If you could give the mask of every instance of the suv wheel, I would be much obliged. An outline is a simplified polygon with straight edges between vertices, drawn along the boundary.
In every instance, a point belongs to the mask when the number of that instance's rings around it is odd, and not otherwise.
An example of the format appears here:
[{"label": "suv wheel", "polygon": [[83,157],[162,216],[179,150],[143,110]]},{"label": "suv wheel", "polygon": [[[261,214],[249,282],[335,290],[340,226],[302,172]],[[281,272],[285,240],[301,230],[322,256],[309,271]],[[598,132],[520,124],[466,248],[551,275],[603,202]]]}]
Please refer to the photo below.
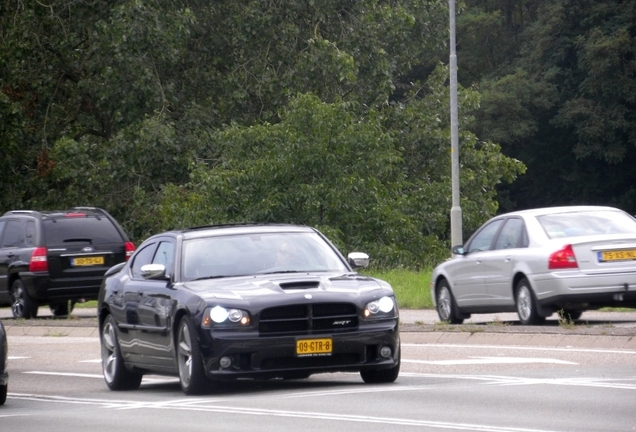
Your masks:
[{"label": "suv wheel", "polygon": [[37,317],[38,306],[36,302],[30,297],[23,283],[20,279],[16,279],[12,286],[12,294],[13,300],[12,307],[12,311],[14,318],[23,318],[28,319]]},{"label": "suv wheel", "polygon": [[53,315],[57,317],[68,316],[72,311],[76,302],[70,301],[60,303],[50,304],[50,309]]}]

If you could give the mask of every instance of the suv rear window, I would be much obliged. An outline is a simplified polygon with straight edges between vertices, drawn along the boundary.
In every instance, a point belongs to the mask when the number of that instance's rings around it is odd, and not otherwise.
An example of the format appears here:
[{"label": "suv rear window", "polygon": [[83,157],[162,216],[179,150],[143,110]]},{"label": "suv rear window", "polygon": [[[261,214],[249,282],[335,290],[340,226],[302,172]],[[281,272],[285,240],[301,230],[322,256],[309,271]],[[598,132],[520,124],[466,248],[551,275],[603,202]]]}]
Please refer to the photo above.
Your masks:
[{"label": "suv rear window", "polygon": [[62,244],[72,242],[84,242],[89,241],[93,243],[101,243],[120,242],[123,240],[121,235],[109,219],[105,218],[87,217],[70,217],[62,218],[48,219],[44,221],[44,228],[47,244],[51,245],[56,244]]}]

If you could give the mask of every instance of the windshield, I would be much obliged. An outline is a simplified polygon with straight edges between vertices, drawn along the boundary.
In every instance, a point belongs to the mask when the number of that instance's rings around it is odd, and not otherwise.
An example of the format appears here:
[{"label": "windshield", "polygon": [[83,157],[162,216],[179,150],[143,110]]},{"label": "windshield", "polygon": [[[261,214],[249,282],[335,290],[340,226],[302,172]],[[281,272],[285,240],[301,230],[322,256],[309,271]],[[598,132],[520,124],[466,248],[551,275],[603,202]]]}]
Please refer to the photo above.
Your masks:
[{"label": "windshield", "polygon": [[349,271],[337,253],[317,233],[277,233],[273,234],[252,234],[208,237],[184,241],[182,264],[184,279],[188,280],[257,274],[295,272],[345,272]]},{"label": "windshield", "polygon": [[636,220],[627,214],[619,211],[583,211],[579,212],[570,212],[545,215],[537,217],[539,222],[545,231],[549,238],[565,238],[592,235],[615,234],[636,234]]}]

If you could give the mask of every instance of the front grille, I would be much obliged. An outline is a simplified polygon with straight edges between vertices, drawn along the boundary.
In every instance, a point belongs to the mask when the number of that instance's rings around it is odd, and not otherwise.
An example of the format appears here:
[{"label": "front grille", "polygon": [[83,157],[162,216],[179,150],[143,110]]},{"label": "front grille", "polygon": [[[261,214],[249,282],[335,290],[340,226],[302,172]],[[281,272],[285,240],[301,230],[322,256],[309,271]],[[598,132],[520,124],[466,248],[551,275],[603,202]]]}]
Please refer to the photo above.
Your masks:
[{"label": "front grille", "polygon": [[303,357],[292,357],[270,358],[263,360],[261,367],[262,370],[284,369],[303,368],[341,366],[353,365],[358,364],[364,361],[359,354],[349,353],[347,354],[335,354],[331,356]]},{"label": "front grille", "polygon": [[260,317],[259,329],[260,335],[305,334],[344,331],[357,328],[358,324],[357,310],[355,305],[347,303],[318,303],[320,304],[293,305],[270,308],[263,310]]}]

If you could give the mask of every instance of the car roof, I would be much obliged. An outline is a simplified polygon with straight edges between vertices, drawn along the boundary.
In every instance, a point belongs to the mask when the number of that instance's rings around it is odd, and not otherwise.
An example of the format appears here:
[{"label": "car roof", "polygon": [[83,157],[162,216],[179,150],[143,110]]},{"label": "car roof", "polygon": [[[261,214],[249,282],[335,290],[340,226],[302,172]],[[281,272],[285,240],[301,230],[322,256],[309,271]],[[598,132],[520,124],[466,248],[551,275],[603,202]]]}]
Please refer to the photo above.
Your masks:
[{"label": "car roof", "polygon": [[82,214],[89,216],[99,216],[106,217],[110,215],[104,210],[97,207],[75,207],[71,209],[61,210],[48,210],[44,211],[32,210],[26,210],[22,209],[18,210],[9,210],[1,216],[16,216],[23,215],[32,216],[40,218],[47,218],[66,217],[67,215]]},{"label": "car roof", "polygon": [[167,234],[182,235],[184,239],[189,239],[213,236],[221,236],[237,234],[261,234],[265,233],[302,232],[316,232],[316,230],[310,227],[302,225],[287,224],[249,223],[242,223],[240,224],[223,224],[193,227],[156,234],[158,236]]},{"label": "car roof", "polygon": [[620,209],[607,206],[559,206],[555,207],[547,207],[532,209],[520,210],[500,215],[499,217],[518,216],[535,216],[535,217],[544,215],[561,213],[591,211],[616,211],[623,212]]}]

